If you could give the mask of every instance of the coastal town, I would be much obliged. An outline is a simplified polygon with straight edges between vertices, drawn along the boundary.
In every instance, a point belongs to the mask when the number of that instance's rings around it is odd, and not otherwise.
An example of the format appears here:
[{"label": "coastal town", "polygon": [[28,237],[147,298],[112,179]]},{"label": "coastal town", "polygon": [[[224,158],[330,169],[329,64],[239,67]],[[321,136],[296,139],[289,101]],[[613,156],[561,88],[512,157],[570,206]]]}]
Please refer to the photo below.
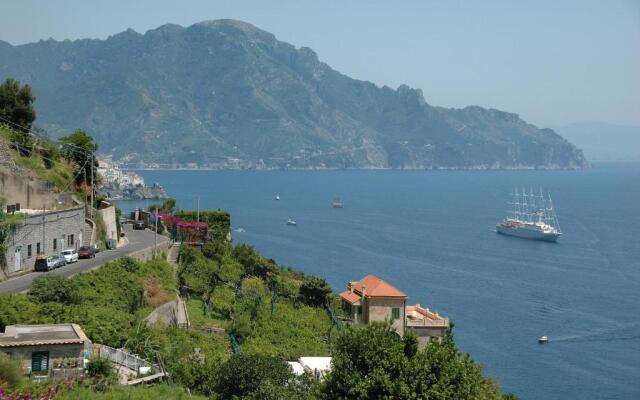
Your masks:
[{"label": "coastal town", "polygon": [[104,157],[97,160],[97,165],[96,172],[100,178],[100,184],[99,188],[106,196],[110,200],[134,200],[157,199],[164,199],[168,198],[167,194],[159,183],[154,183],[150,186],[146,185],[143,177],[135,172],[122,170],[119,163],[113,161],[111,157]]}]

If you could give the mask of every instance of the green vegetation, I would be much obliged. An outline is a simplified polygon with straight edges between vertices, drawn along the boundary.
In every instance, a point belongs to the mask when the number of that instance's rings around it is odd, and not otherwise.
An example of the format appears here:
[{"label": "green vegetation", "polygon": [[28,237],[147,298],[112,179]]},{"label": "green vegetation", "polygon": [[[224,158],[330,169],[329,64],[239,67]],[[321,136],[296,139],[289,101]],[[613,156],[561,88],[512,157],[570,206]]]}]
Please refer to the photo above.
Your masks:
[{"label": "green vegetation", "polygon": [[78,286],[75,282],[58,275],[43,275],[35,279],[29,292],[29,296],[35,301],[39,303],[44,303],[55,302],[69,305],[72,304],[77,304],[80,300]]},{"label": "green vegetation", "polygon": [[0,352],[0,388],[4,387],[13,388],[17,387],[22,381],[22,375],[21,367],[19,361],[11,359],[8,355],[3,352]]},{"label": "green vegetation", "polygon": [[74,169],[76,176],[76,183],[86,185],[91,182],[92,166],[92,162],[96,166],[95,156],[98,146],[88,134],[80,129],[69,135],[61,137],[60,140],[63,156],[74,163]]},{"label": "green vegetation", "polygon": [[176,200],[174,199],[166,199],[161,205],[159,204],[153,204],[148,206],[147,209],[151,212],[152,212],[157,209],[161,212],[171,213],[172,215],[175,211],[176,205]]},{"label": "green vegetation", "polygon": [[[9,324],[30,323],[74,322],[80,324],[94,342],[125,348],[154,362],[160,357],[169,373],[174,386],[160,385],[148,388],[129,388],[117,387],[105,360],[94,359],[90,361],[88,378],[67,390],[66,398],[125,399],[186,398],[185,391],[215,399],[269,399],[316,400],[327,399],[513,399],[512,394],[504,397],[493,380],[482,375],[480,366],[458,350],[450,333],[440,342],[434,341],[425,350],[418,350],[417,339],[412,333],[401,338],[388,326],[350,327],[339,333],[331,321],[326,306],[338,309],[327,283],[319,277],[310,277],[280,266],[273,260],[264,258],[248,245],[233,246],[225,241],[206,245],[202,252],[188,246],[181,249],[181,264],[176,272],[166,261],[157,260],[141,263],[129,258],[120,259],[92,272],[80,274],[68,280],[49,274],[36,280],[29,294],[0,296],[0,329]],[[192,326],[189,330],[163,326],[148,326],[142,321],[155,307],[171,299],[178,290],[185,296]],[[302,356],[333,356],[333,370],[323,382],[308,376],[296,377],[284,361],[297,359]],[[6,387],[24,387],[25,383],[7,383],[12,377],[11,368],[1,369],[8,362],[0,359],[0,376]],[[241,350],[233,355],[232,340],[236,340]],[[30,393],[40,393],[45,387],[31,387]]]},{"label": "green vegetation", "polygon": [[[228,237],[231,227],[231,218],[229,212],[222,210],[216,210],[212,211],[199,211],[199,221],[208,223],[208,234],[210,239],[215,242],[226,241]],[[198,221],[198,211],[179,211],[174,214],[184,221]]]},{"label": "green vegetation", "polygon": [[69,400],[144,400],[169,399],[174,400],[205,400],[206,397],[186,393],[184,389],[179,387],[161,384],[151,387],[130,387],[126,386],[122,387],[113,387],[107,392],[101,393],[89,388],[82,387],[74,389],[64,394],[64,399]]},{"label": "green vegetation", "polygon": [[482,375],[480,366],[474,363],[468,355],[459,352],[450,333],[440,342],[434,340],[423,351],[417,351],[413,345],[414,339],[410,338],[406,341],[399,337],[393,329],[388,326],[374,326],[358,329],[347,329],[346,334],[338,338],[332,352],[334,369],[322,386],[322,394],[329,399],[423,399],[504,399],[495,381]]},{"label": "green vegetation", "polygon": [[77,275],[69,280],[50,274],[38,277],[28,295],[17,294],[0,296],[0,330],[4,330],[4,326],[19,323],[78,323],[93,341],[116,347],[122,347],[145,315],[152,309],[146,304],[151,300],[144,294],[144,283],[154,279],[163,291],[169,298],[176,290],[172,270],[169,264],[161,260],[139,263],[129,258],[122,258],[93,271]]},{"label": "green vegetation", "polygon": [[33,105],[35,98],[32,93],[30,85],[22,85],[14,79],[8,78],[0,86],[0,118],[5,122],[10,121],[19,130],[24,133],[28,132],[31,128],[32,124],[36,117],[36,114]]},{"label": "green vegetation", "polygon": [[63,158],[55,145],[49,142],[43,140],[33,141],[30,138],[28,144],[22,143],[20,138],[26,135],[0,122],[0,140],[6,143],[9,150],[10,154],[17,166],[29,171],[33,173],[35,177],[50,183],[60,191],[74,191],[74,184],[73,163]]}]

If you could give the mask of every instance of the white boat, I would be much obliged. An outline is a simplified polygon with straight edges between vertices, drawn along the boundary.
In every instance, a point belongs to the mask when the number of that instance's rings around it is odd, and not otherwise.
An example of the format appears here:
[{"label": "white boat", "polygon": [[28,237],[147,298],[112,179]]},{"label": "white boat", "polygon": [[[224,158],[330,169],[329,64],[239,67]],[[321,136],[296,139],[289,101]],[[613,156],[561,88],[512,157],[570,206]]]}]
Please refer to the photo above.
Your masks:
[{"label": "white boat", "polygon": [[296,221],[292,220],[294,219],[289,218],[287,221],[287,225],[294,226],[298,225],[297,224]]},{"label": "white boat", "polygon": [[562,235],[559,225],[558,219],[550,196],[546,199],[541,190],[539,195],[534,195],[532,190],[528,193],[524,188],[520,194],[516,188],[513,195],[515,201],[511,204],[515,207],[512,212],[513,216],[505,218],[496,225],[496,233],[528,239],[555,242]]},{"label": "white boat", "polygon": [[343,204],[340,198],[341,197],[336,197],[333,199],[332,206],[334,208],[343,208]]},{"label": "white boat", "polygon": [[543,344],[545,344],[549,342],[549,340],[547,336],[542,336],[538,339],[538,343]]},{"label": "white boat", "polygon": [[280,196],[278,195],[276,195],[275,198],[275,200],[280,200]]}]

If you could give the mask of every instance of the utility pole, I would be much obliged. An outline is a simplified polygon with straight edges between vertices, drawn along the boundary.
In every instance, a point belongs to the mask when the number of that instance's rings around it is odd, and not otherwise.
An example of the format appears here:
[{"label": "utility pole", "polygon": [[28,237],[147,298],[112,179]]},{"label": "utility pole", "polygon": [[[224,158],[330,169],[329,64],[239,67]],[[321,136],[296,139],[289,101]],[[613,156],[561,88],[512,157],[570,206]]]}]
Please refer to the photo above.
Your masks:
[{"label": "utility pole", "polygon": [[157,241],[158,221],[158,209],[156,206],[155,213],[155,220],[154,239],[154,258],[157,257]]},{"label": "utility pole", "polygon": [[93,217],[94,195],[94,164],[95,162],[94,155],[92,152],[91,157],[91,196],[90,215],[92,219]]},{"label": "utility pole", "polygon": [[43,210],[42,229],[42,245],[41,250],[42,254],[45,254],[45,244],[46,240],[45,236],[46,226],[46,209],[44,203],[43,206]]}]

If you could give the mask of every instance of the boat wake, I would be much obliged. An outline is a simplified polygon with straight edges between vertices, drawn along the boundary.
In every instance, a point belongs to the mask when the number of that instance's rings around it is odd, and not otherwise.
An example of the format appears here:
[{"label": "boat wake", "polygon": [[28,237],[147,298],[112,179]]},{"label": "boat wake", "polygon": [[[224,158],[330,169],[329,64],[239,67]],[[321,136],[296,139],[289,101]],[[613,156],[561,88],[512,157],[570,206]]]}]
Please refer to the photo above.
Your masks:
[{"label": "boat wake", "polygon": [[552,335],[549,339],[549,342],[569,342],[573,343],[590,342],[596,342],[605,341],[610,342],[615,341],[640,340],[640,333],[637,332],[637,329],[629,328],[624,328],[625,331],[629,330],[630,332],[620,332],[620,329],[587,333],[554,337]]}]

